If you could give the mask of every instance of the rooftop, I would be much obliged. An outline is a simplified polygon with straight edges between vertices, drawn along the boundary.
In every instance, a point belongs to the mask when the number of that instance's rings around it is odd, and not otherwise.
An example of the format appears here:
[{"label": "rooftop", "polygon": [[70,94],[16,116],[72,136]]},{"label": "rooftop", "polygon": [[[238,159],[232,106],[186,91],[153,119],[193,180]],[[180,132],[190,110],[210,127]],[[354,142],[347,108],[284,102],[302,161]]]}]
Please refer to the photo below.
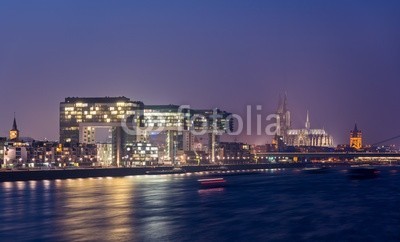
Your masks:
[{"label": "rooftop", "polygon": [[106,96],[106,97],[66,97],[64,103],[75,103],[79,102],[92,103],[105,103],[124,102],[128,102],[132,101],[128,98],[123,96],[117,97],[110,97]]}]

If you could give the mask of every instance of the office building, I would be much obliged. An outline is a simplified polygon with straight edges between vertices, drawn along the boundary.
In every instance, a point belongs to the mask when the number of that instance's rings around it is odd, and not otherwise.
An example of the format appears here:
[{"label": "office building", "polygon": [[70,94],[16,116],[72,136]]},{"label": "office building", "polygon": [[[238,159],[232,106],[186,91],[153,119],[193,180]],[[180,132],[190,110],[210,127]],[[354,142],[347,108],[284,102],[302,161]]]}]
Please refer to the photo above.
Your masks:
[{"label": "office building", "polygon": [[[125,97],[82,98],[76,97],[65,98],[65,101],[60,103],[60,141],[62,144],[69,143],[96,144],[96,129],[101,128],[107,128],[111,129],[112,137],[112,164],[118,166],[122,164],[122,158],[127,155],[126,146],[142,142],[148,142],[149,135],[158,134],[166,134],[165,148],[164,152],[159,152],[164,154],[166,160],[173,163],[178,154],[187,151],[193,150],[194,146],[194,139],[196,135],[200,135],[209,134],[209,145],[211,149],[211,160],[215,161],[215,153],[219,140],[219,136],[232,128],[232,120],[228,119],[230,113],[218,109],[202,110],[196,110],[175,105],[145,105],[141,102],[137,101],[132,101]],[[131,147],[137,149],[135,145]]]}]

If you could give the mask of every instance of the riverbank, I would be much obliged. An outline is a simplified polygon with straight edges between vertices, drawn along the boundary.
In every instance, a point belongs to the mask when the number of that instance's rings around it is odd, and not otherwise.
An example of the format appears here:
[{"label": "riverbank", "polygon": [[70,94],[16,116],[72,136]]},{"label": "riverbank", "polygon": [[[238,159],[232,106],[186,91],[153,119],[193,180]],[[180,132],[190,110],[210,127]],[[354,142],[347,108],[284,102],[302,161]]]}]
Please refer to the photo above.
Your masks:
[{"label": "riverbank", "polygon": [[279,163],[271,164],[267,163],[257,164],[220,165],[181,166],[179,170],[174,169],[172,166],[147,167],[119,168],[77,168],[55,169],[41,170],[37,169],[23,170],[0,170],[0,182],[13,181],[46,180],[65,179],[85,178],[108,177],[119,177],[141,175],[146,175],[173,174],[200,172],[212,172],[217,174],[228,171],[239,171],[243,170],[254,171],[261,169],[297,168],[303,168],[309,166],[349,166],[354,163],[343,163],[312,163],[314,164],[306,163]]},{"label": "riverbank", "polygon": [[6,170],[0,171],[0,182],[11,181],[47,180],[62,179],[87,178],[104,177],[119,177],[139,175],[154,175],[166,173],[172,174],[175,173],[186,173],[208,171],[216,172],[220,171],[237,170],[262,169],[287,168],[304,167],[304,164],[298,163],[287,163],[285,164],[254,164],[232,165],[214,165],[192,166],[181,166],[179,170],[174,170],[174,167],[170,166],[148,167],[118,168],[77,168],[55,169],[41,170],[37,169],[23,170]]}]

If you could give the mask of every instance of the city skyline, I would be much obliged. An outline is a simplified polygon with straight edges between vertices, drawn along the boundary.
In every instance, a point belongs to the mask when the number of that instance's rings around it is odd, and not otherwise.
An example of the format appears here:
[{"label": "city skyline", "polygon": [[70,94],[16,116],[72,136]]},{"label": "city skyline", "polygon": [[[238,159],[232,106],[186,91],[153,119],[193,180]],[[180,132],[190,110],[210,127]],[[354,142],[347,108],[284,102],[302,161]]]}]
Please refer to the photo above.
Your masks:
[{"label": "city skyline", "polygon": [[[12,124],[12,119],[15,111],[22,135],[41,139],[58,140],[58,105],[65,96],[124,96],[151,104],[188,104],[196,108],[215,107],[245,116],[246,105],[262,105],[265,115],[276,112],[278,95],[287,91],[294,128],[303,127],[306,119],[306,109],[310,111],[312,127],[323,127],[332,134],[336,144],[347,143],[349,132],[357,121],[366,143],[374,143],[399,134],[398,124],[400,120],[396,105],[400,100],[395,88],[400,72],[400,63],[398,2],[359,1],[347,2],[338,0],[334,3],[309,1],[299,3],[295,1],[281,2],[251,2],[230,1],[228,5],[209,1],[198,3],[177,2],[173,3],[126,3],[122,4],[100,1],[94,6],[88,2],[75,1],[42,4],[22,2],[2,1],[0,5],[0,29],[4,38],[0,39],[0,78],[2,85],[0,94],[4,103],[0,120],[0,136],[6,136]],[[248,143],[265,143],[270,140],[260,136],[248,137],[244,135],[237,138]]]},{"label": "city skyline", "polygon": [[[290,119],[292,111],[287,109],[287,93],[284,93],[278,100],[279,105],[275,112],[264,114],[261,104],[253,106],[249,105],[246,106],[246,113],[243,117],[235,113],[228,113],[229,115],[228,119],[233,121],[233,129],[230,131],[221,133],[222,140],[227,141],[242,142],[259,145],[265,144],[273,142],[275,135],[283,135],[280,131],[282,124],[279,124],[278,120],[283,120],[284,123],[288,122],[289,130],[283,131],[292,134],[296,134],[302,130],[307,130],[318,133],[318,135],[327,132],[323,129],[312,129],[316,126],[311,125],[309,111],[307,109],[305,123],[301,124],[294,124]],[[86,100],[104,100],[108,99],[113,100],[130,100],[130,102],[143,105],[143,102],[139,100],[132,100],[124,96],[112,97],[106,96],[104,97],[66,97],[64,101],[75,100],[73,99],[80,100],[86,105]],[[147,104],[145,105],[137,108],[142,110],[148,107],[170,107],[174,109],[176,108],[178,112],[183,114],[187,108],[193,109],[194,107],[190,105],[184,104],[179,105],[171,104],[152,105]],[[267,141],[263,143],[252,143],[241,138],[246,136],[251,137],[259,137],[266,138]],[[42,139],[26,135],[21,136],[25,138],[41,140],[63,141],[59,139],[61,133],[59,133],[57,138],[53,139],[44,138]],[[157,133],[166,131],[163,129],[153,128],[149,127],[142,130],[149,133],[151,131]],[[379,144],[388,144],[387,142],[398,139],[395,137],[390,137],[382,141],[376,142]],[[329,147],[333,147],[337,145],[349,144],[348,140],[342,143],[330,141]],[[285,112],[289,112],[289,119],[287,122],[284,117],[280,116],[282,111]],[[13,121],[11,130],[14,130],[16,126],[16,115],[14,111]],[[119,123],[126,126],[130,116],[125,116],[125,120],[117,123]],[[217,118],[220,116],[216,113],[209,117]],[[127,128],[128,135],[132,135],[130,128]],[[100,142],[104,142],[104,140],[98,140],[93,138],[93,141]],[[290,142],[286,144],[290,146],[292,145],[297,146],[299,144],[293,144]],[[301,129],[289,129],[292,127],[297,127]],[[64,117],[63,113],[59,113],[60,117]],[[102,139],[106,136],[103,135],[98,136]],[[64,102],[60,102],[60,106],[64,104]],[[373,143],[365,145],[374,145]],[[355,127],[357,127],[357,123],[355,123]],[[218,108],[213,111],[219,110]],[[197,131],[193,133],[197,134]]]},{"label": "city skyline", "polygon": [[400,128],[399,95],[397,88],[400,82],[400,0],[394,0],[167,0],[0,0],[0,241],[336,241],[399,241]]}]

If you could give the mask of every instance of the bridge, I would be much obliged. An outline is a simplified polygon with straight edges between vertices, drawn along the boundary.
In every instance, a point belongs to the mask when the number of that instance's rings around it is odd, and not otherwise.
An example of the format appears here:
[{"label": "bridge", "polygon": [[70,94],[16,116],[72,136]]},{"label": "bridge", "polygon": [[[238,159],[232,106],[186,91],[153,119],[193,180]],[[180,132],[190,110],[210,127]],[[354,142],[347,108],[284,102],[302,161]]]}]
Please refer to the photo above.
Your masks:
[{"label": "bridge", "polygon": [[[257,159],[261,161],[269,160],[296,159],[300,161],[311,160],[324,160],[331,159],[346,160],[350,160],[359,158],[382,159],[386,158],[389,159],[393,159],[400,160],[400,152],[269,152],[265,153],[258,153],[256,156]],[[395,136],[391,137],[375,143],[371,146],[377,146],[400,138],[400,134]]]},{"label": "bridge", "polygon": [[400,160],[400,153],[396,153],[390,152],[391,153],[379,152],[314,152],[305,153],[297,152],[270,152],[268,153],[261,153],[257,154],[257,158],[262,161],[263,160],[268,160],[274,159],[279,160],[287,158],[288,159],[297,159],[302,161],[307,160],[319,160],[336,159],[345,160],[361,158],[379,158],[396,159]]}]

